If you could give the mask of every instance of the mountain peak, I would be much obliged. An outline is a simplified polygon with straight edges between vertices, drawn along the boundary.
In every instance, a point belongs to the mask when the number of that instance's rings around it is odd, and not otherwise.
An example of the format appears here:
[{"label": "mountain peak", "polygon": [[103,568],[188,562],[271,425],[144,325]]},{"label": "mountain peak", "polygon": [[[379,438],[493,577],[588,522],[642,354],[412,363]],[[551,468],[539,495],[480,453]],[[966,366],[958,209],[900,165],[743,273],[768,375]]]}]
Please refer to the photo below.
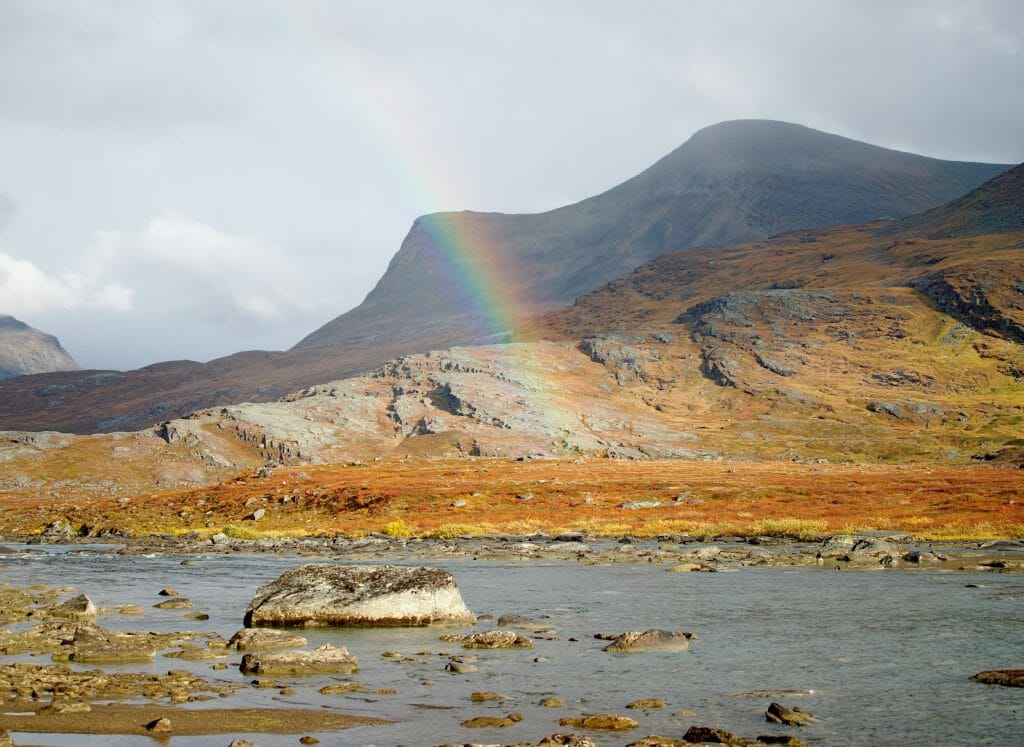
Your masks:
[{"label": "mountain peak", "polygon": [[[955,198],[1004,170],[1005,166],[944,161],[882,148],[795,124],[770,120],[735,120],[706,127],[642,173],[597,196],[541,214],[523,215],[465,212],[432,214],[429,224],[418,218],[382,279],[360,306],[335,319],[297,343],[296,348],[363,345],[374,340],[401,341],[407,353],[485,339],[451,259],[465,255],[496,273],[513,303],[500,299],[506,316],[556,308],[670,250],[756,241],[789,230],[863,222],[913,214]],[[458,237],[442,246],[438,237]]]},{"label": "mountain peak", "polygon": [[56,337],[44,333],[9,315],[0,315],[0,379],[30,374],[57,371],[77,370],[79,366],[63,348]]}]

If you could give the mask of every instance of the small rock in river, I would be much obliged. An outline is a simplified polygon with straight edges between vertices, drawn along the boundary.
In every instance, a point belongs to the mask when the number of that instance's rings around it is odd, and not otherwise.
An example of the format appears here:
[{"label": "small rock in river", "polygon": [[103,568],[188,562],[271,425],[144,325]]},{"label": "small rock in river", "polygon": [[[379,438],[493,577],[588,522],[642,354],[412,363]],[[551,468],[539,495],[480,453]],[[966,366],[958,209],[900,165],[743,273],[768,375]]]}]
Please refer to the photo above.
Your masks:
[{"label": "small rock in river", "polygon": [[506,697],[498,693],[490,691],[478,691],[471,693],[470,700],[474,702],[503,701]]},{"label": "small rock in river", "polygon": [[229,647],[242,651],[266,650],[281,648],[297,648],[307,645],[307,639],[300,635],[286,631],[272,629],[252,628],[245,628],[234,633],[227,643]]},{"label": "small rock in river", "polygon": [[626,706],[627,709],[659,709],[665,707],[665,702],[661,699],[653,698],[634,701]]},{"label": "small rock in river", "polygon": [[747,741],[726,730],[700,726],[691,726],[683,736],[683,741],[690,743],[708,743],[729,745],[735,747],[742,747],[747,744]]},{"label": "small rock in river", "polygon": [[191,609],[193,603],[188,599],[180,597],[173,597],[153,605],[154,608],[161,609]]},{"label": "small rock in river", "polygon": [[649,630],[645,631],[633,631],[620,634],[612,638],[612,642],[602,650],[609,652],[620,653],[655,651],[688,651],[690,647],[690,640],[695,639],[695,634],[686,632],[674,632],[662,630]]},{"label": "small rock in river", "polygon": [[69,619],[85,619],[94,618],[98,613],[97,609],[87,595],[83,594],[79,594],[71,599],[50,609],[49,612],[51,616]]},{"label": "small rock in river", "polygon": [[635,728],[640,724],[633,719],[625,716],[610,714],[598,714],[576,718],[564,718],[559,720],[559,725],[566,726],[571,726],[579,728],[623,731]]},{"label": "small rock in river", "polygon": [[517,712],[513,712],[502,718],[483,716],[470,719],[461,723],[461,726],[468,728],[502,728],[510,726],[522,720],[523,716]]},{"label": "small rock in river", "polygon": [[145,725],[146,730],[152,733],[167,733],[172,731],[170,720],[164,717],[153,720]]},{"label": "small rock in river", "polygon": [[244,654],[239,670],[244,674],[273,675],[295,675],[321,673],[332,673],[351,674],[358,670],[357,661],[343,645],[337,647],[327,644],[310,652],[302,651],[263,652]]},{"label": "small rock in river", "polygon": [[802,726],[811,723],[815,720],[813,714],[804,711],[796,706],[792,709],[788,709],[777,702],[772,702],[765,713],[766,721],[773,723],[778,723],[793,726]]},{"label": "small rock in river", "polygon": [[441,640],[460,643],[464,648],[475,649],[520,648],[533,648],[533,642],[514,631],[492,630],[486,632],[463,635],[447,635],[441,636]]},{"label": "small rock in river", "polygon": [[972,681],[987,684],[999,685],[1009,687],[1024,687],[1024,669],[1008,670],[988,670],[980,672],[970,678]]}]

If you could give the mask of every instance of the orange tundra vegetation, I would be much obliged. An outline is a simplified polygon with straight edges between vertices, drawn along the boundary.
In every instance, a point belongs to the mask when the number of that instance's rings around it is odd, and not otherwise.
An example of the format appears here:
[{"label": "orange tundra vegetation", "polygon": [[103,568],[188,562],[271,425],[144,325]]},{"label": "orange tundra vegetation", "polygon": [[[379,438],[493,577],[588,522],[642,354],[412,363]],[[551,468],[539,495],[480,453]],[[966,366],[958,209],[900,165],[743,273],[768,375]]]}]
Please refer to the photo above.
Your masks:
[{"label": "orange tundra vegetation", "polygon": [[[453,536],[497,533],[514,534],[579,530],[601,535],[779,535],[799,537],[866,529],[899,529],[923,539],[977,539],[1024,536],[1024,473],[1014,468],[985,466],[963,467],[679,461],[629,462],[606,460],[540,460],[521,462],[503,459],[443,460],[388,459],[366,465],[312,465],[246,473],[208,487],[128,498],[63,499],[41,504],[25,495],[4,497],[0,531],[33,534],[60,517],[87,531],[111,528],[142,534],[226,533],[238,537],[387,533],[397,536]],[[622,508],[629,501],[659,502],[657,506]]]}]

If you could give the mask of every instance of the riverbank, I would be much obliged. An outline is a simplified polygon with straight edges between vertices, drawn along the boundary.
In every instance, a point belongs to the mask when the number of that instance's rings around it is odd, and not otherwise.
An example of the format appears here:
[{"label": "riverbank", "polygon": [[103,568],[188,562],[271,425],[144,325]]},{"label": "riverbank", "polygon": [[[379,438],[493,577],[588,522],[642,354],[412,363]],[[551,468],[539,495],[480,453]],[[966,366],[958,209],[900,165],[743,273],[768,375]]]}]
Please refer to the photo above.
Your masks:
[{"label": "riverbank", "polygon": [[190,556],[226,556],[242,553],[273,555],[278,554],[356,562],[427,562],[447,560],[497,562],[566,562],[590,566],[636,563],[657,564],[672,572],[722,572],[748,568],[825,567],[831,569],[874,569],[895,568],[1006,573],[1024,573],[1024,541],[1016,540],[923,542],[904,532],[877,530],[849,534],[796,539],[773,536],[699,537],[667,534],[656,537],[619,536],[606,537],[577,532],[508,536],[476,535],[441,538],[401,538],[379,533],[358,537],[284,537],[249,539],[226,536],[176,535],[107,539],[108,545],[97,546],[94,538],[56,535],[0,536],[0,542],[20,544],[9,550],[23,555],[44,552],[43,546],[53,545],[77,554],[182,556],[182,564],[191,563]]}]

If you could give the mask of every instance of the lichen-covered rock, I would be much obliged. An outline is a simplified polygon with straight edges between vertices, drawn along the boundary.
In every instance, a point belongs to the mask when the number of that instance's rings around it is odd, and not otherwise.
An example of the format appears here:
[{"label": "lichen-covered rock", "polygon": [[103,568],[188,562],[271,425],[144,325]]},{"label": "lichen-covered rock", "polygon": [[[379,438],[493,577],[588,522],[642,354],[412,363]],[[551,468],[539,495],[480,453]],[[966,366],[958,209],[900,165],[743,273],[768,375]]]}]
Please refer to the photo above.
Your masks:
[{"label": "lichen-covered rock", "polygon": [[746,747],[748,741],[728,731],[711,727],[691,726],[683,736],[683,742],[702,744],[700,743],[723,744],[732,747]]},{"label": "lichen-covered rock", "polygon": [[665,702],[659,698],[650,698],[633,701],[626,706],[627,709],[660,709],[665,707]]},{"label": "lichen-covered rock", "polygon": [[1012,687],[1024,687],[1024,669],[1008,670],[988,670],[980,672],[970,678],[972,681],[984,684],[991,684]]},{"label": "lichen-covered rock", "polygon": [[336,695],[347,694],[353,692],[366,692],[368,688],[364,685],[357,683],[338,683],[322,687],[318,692],[323,695]]},{"label": "lichen-covered rock", "polygon": [[756,742],[762,744],[782,745],[784,747],[806,747],[806,743],[794,736],[788,735],[761,735],[756,738]]},{"label": "lichen-covered rock", "polygon": [[665,652],[688,651],[691,646],[690,641],[696,637],[694,633],[656,630],[626,632],[615,636],[610,644],[602,650],[609,652],[620,653],[646,652],[653,651]]},{"label": "lichen-covered rock", "polygon": [[240,651],[251,651],[287,648],[301,648],[307,644],[307,639],[301,635],[274,629],[246,628],[238,631],[229,639],[228,646]]},{"label": "lichen-covered rock", "polygon": [[86,594],[82,593],[50,609],[49,614],[53,617],[65,619],[81,620],[92,619],[96,617],[98,610]]},{"label": "lichen-covered rock", "polygon": [[898,545],[884,538],[849,535],[838,535],[826,539],[818,549],[817,555],[819,559],[828,560],[833,559],[845,562],[877,562],[882,565],[888,566],[896,563],[906,554],[906,550]]},{"label": "lichen-covered rock", "polygon": [[772,723],[776,723],[793,726],[802,726],[811,723],[816,719],[812,714],[807,712],[796,706],[792,709],[788,709],[777,702],[772,702],[765,713],[766,720]]},{"label": "lichen-covered rock", "polygon": [[589,729],[623,731],[635,728],[640,724],[635,720],[625,716],[610,714],[597,714],[576,718],[564,718],[559,720],[559,725]]},{"label": "lichen-covered rock", "polygon": [[522,720],[523,716],[517,712],[513,712],[504,717],[496,717],[482,716],[473,718],[460,723],[465,728],[502,728],[510,726]]},{"label": "lichen-covered rock", "polygon": [[309,652],[305,651],[259,652],[244,655],[240,667],[242,674],[269,675],[294,675],[335,673],[340,674],[353,674],[359,669],[357,661],[344,646],[335,647],[328,644]]},{"label": "lichen-covered rock", "polygon": [[159,602],[153,605],[154,608],[159,609],[192,609],[192,602],[188,599],[181,597],[171,597],[164,601]]},{"label": "lichen-covered rock", "polygon": [[657,735],[650,735],[628,745],[626,747],[685,747],[687,743],[679,740]]},{"label": "lichen-covered rock", "polygon": [[336,565],[332,564],[307,564],[286,572],[277,579],[261,587],[249,605],[245,615],[245,626],[332,626],[345,627],[425,626],[432,624],[474,624],[477,618],[466,607],[451,574],[443,569],[421,567]]},{"label": "lichen-covered rock", "polygon": [[514,631],[498,630],[493,630],[484,632],[465,635],[447,635],[441,636],[441,640],[460,643],[464,649],[504,649],[519,648],[526,649],[533,648],[533,643],[528,639]]},{"label": "lichen-covered rock", "polygon": [[596,747],[596,744],[589,738],[584,736],[568,733],[556,733],[546,737],[537,743],[537,747]]}]

